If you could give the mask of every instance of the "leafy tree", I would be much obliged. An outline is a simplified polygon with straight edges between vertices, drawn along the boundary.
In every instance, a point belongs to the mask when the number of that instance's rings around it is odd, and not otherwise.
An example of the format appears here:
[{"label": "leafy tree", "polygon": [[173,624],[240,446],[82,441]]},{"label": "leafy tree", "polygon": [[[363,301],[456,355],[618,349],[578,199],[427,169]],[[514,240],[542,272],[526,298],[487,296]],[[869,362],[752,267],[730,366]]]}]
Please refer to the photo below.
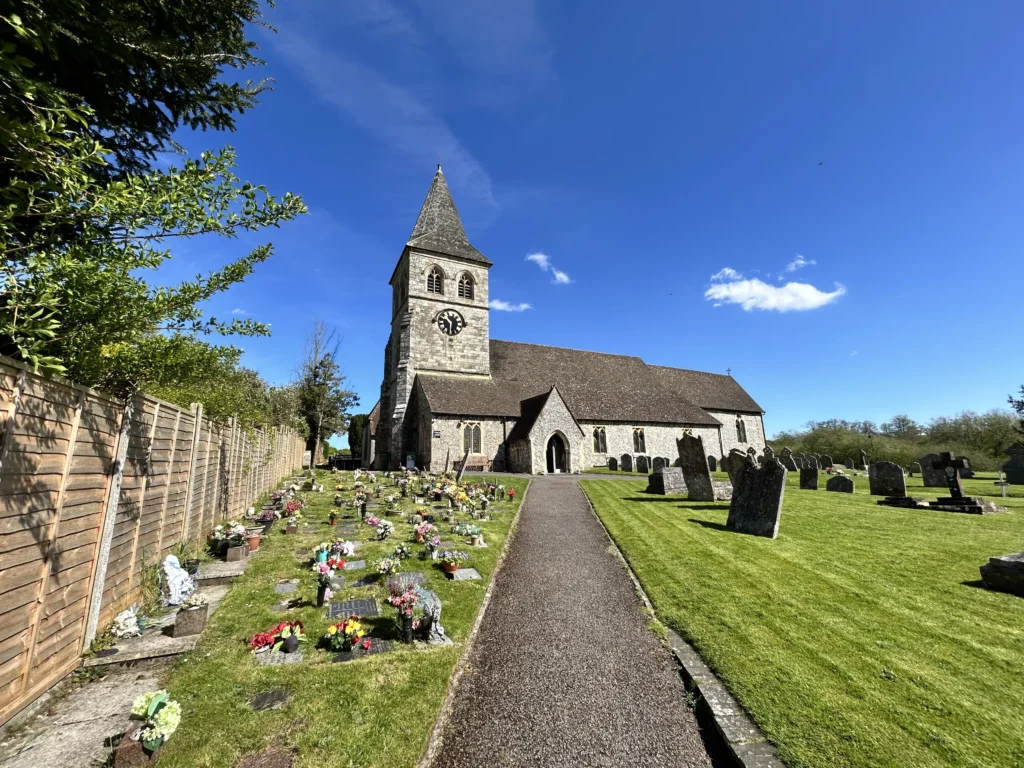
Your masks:
[{"label": "leafy tree", "polygon": [[1024,386],[1022,386],[1020,392],[1020,398],[1015,398],[1011,395],[1008,399],[1009,403],[1018,417],[1018,422],[1016,426],[1016,430],[1020,436],[1024,436]]},{"label": "leafy tree", "polygon": [[305,419],[309,428],[307,450],[319,450],[322,441],[344,430],[349,409],[359,402],[355,393],[345,388],[346,380],[337,361],[340,342],[333,330],[329,330],[322,321],[316,320],[307,335],[297,387],[300,413]]},{"label": "leafy tree", "polygon": [[907,415],[897,415],[889,422],[883,423],[880,428],[881,433],[886,435],[903,439],[908,439],[912,440],[918,438],[922,432],[921,426]]},{"label": "leafy tree", "polygon": [[352,416],[349,422],[348,435],[348,442],[352,456],[362,456],[362,449],[363,435],[366,422],[368,418],[368,414],[357,414]]}]

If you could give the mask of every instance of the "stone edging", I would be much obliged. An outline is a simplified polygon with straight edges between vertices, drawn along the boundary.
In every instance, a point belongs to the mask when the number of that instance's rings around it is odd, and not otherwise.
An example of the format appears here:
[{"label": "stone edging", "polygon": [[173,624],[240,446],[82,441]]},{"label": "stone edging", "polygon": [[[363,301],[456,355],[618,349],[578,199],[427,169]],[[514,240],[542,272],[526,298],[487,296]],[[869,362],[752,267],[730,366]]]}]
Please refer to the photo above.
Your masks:
[{"label": "stone edging", "polygon": [[[749,716],[702,660],[696,650],[672,629],[666,627],[668,644],[681,667],[681,674],[687,689],[697,696],[698,705],[703,702],[706,712],[725,748],[740,768],[785,768],[785,764],[777,757],[776,751]],[[639,580],[595,509],[591,499],[580,485],[595,518],[604,531],[617,557],[631,580],[642,603],[655,615],[654,608]]]},{"label": "stone edging", "polygon": [[453,673],[445,698],[417,768],[430,768],[440,748],[443,731],[450,718],[456,693],[463,673],[468,665],[482,621],[489,606],[497,579],[502,569],[515,534],[533,479],[529,479],[527,486],[516,510],[514,519],[509,529],[501,552],[497,560],[475,621]]}]

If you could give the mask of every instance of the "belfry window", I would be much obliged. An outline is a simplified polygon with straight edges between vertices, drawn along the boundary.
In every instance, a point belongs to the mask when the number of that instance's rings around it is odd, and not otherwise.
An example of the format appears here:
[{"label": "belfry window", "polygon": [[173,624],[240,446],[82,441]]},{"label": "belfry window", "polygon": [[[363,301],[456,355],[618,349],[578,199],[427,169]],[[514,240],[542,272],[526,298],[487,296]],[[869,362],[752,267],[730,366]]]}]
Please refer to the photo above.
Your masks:
[{"label": "belfry window", "polygon": [[438,267],[433,267],[428,271],[426,286],[428,293],[444,295],[444,275]]},{"label": "belfry window", "polygon": [[607,453],[606,435],[606,431],[604,427],[596,427],[593,432],[593,449],[595,453]]},{"label": "belfry window", "polygon": [[474,287],[472,278],[469,274],[465,273],[460,276],[458,283],[458,297],[472,300],[474,297]]}]

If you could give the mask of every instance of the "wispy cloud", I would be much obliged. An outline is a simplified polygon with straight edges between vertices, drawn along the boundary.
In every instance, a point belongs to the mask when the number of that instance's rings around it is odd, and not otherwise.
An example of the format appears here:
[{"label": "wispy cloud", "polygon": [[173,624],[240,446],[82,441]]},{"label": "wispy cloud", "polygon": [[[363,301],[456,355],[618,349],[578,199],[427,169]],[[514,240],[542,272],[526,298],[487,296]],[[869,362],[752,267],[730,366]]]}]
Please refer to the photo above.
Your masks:
[{"label": "wispy cloud", "polygon": [[704,292],[707,299],[715,302],[716,307],[725,304],[739,304],[745,311],[762,310],[784,312],[813,310],[833,302],[846,293],[846,288],[837,283],[834,291],[826,292],[806,283],[790,282],[780,286],[774,286],[757,279],[746,279],[736,270],[727,267],[712,276],[712,286]]},{"label": "wispy cloud", "polygon": [[806,266],[811,266],[816,265],[816,261],[812,259],[806,259],[803,255],[797,254],[795,259],[786,266],[785,272],[790,273],[794,272]]},{"label": "wispy cloud", "polygon": [[446,177],[463,196],[490,208],[497,208],[490,177],[481,164],[454,134],[445,121],[432,109],[407,90],[383,77],[373,69],[342,54],[321,48],[306,37],[283,30],[272,38],[274,47],[304,74],[321,99],[336,108],[363,128],[367,133],[427,168],[435,164],[439,155],[443,158]]},{"label": "wispy cloud", "polygon": [[850,355],[851,357],[856,356],[860,353],[859,352],[858,350],[854,350],[850,352]]},{"label": "wispy cloud", "polygon": [[250,314],[247,310],[240,308],[235,308],[231,310],[231,315],[248,315]]},{"label": "wispy cloud", "polygon": [[536,252],[527,255],[526,260],[537,264],[540,269],[545,272],[549,272],[552,276],[552,282],[556,284],[569,284],[573,281],[567,273],[554,267],[547,255],[541,252]]},{"label": "wispy cloud", "polygon": [[532,309],[531,305],[525,302],[515,304],[499,299],[491,299],[488,305],[490,309],[509,312],[521,312]]}]

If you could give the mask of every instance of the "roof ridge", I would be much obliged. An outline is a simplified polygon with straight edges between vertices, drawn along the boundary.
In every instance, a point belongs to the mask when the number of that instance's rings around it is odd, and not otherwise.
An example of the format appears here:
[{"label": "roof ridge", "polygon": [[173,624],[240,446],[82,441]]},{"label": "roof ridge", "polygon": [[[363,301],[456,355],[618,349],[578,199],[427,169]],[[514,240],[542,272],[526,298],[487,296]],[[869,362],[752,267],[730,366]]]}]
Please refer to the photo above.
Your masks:
[{"label": "roof ridge", "polygon": [[491,338],[490,343],[496,342],[506,344],[513,344],[521,346],[539,347],[548,349],[565,350],[581,353],[628,359],[634,360],[638,360],[646,365],[641,357],[637,355],[626,355],[617,353],[603,352],[592,350],[584,350],[571,347],[566,347],[553,345],[539,344],[531,342],[524,342],[496,339]]}]

